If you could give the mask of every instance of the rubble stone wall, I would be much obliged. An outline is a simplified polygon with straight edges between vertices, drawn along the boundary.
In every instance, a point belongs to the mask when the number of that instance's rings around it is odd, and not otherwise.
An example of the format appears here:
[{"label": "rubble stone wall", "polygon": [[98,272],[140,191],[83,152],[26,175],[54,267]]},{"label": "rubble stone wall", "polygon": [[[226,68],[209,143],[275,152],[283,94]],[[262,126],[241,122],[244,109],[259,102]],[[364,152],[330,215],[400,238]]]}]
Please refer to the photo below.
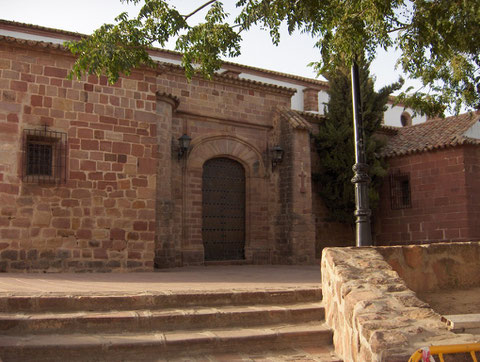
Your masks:
[{"label": "rubble stone wall", "polygon": [[409,288],[416,292],[422,291],[423,292],[432,291],[449,288],[458,289],[475,287],[480,286],[480,279],[476,276],[480,275],[480,242],[459,242],[457,243],[440,243],[421,245],[382,247],[376,249],[384,258],[387,263],[394,269],[405,282]]},{"label": "rubble stone wall", "polygon": [[[347,362],[354,361],[406,361],[419,348],[434,344],[452,344],[474,342],[474,337],[466,334],[457,335],[447,330],[439,315],[426,304],[418,299],[415,294],[399,276],[389,263],[382,256],[387,248],[380,251],[376,247],[364,248],[345,247],[347,248],[326,248],[323,252],[321,264],[323,300],[326,312],[326,322],[334,331],[334,342],[336,353]],[[416,268],[417,273],[422,274],[422,268]],[[394,250],[393,254],[401,252]]]}]

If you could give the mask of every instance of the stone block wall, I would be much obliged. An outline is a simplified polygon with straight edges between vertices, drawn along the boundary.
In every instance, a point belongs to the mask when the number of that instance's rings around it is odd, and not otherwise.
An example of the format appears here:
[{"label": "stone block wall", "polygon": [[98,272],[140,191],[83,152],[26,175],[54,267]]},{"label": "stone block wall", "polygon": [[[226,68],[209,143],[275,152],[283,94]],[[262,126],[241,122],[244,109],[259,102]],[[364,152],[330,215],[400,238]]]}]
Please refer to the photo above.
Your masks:
[{"label": "stone block wall", "polygon": [[466,180],[465,184],[468,204],[467,209],[469,216],[468,226],[470,238],[470,240],[480,240],[480,162],[480,147],[476,146],[468,145],[464,147],[465,170]]},{"label": "stone block wall", "polygon": [[283,160],[273,171],[279,192],[275,199],[276,204],[272,217],[275,230],[275,240],[273,256],[274,263],[302,264],[312,264],[315,259],[315,228],[312,207],[311,165],[309,157],[304,157],[310,153],[310,141],[309,130],[297,126],[284,114],[279,114],[276,121],[278,134],[277,142],[284,150]]},{"label": "stone block wall", "polygon": [[318,112],[319,110],[319,101],[318,97],[319,89],[307,88],[306,87],[303,91],[304,103],[303,110],[305,111],[309,111]]},{"label": "stone block wall", "polygon": [[[209,81],[196,77],[188,82],[181,67],[161,64],[156,70],[140,69],[110,86],[105,77],[90,76],[81,80],[66,79],[75,59],[59,45],[2,38],[0,42],[0,217],[0,271],[140,271],[158,268],[204,263],[202,233],[202,168],[205,161],[217,157],[229,157],[244,166],[246,179],[245,258],[248,263],[313,263],[315,233],[312,216],[310,166],[308,131],[281,127],[274,119],[277,108],[290,108],[290,100],[295,90],[227,76],[215,76]],[[22,132],[26,129],[39,130],[46,127],[50,131],[66,133],[66,181],[53,184],[41,184],[22,180],[23,140]],[[280,141],[284,142],[289,152],[285,162],[273,173],[269,149]],[[192,144],[185,157],[178,159],[178,139],[183,133],[192,138]],[[280,177],[285,171],[289,176],[283,185]],[[289,232],[276,233],[278,227]]]},{"label": "stone block wall", "polygon": [[292,246],[292,264],[313,264],[315,260],[315,227],[312,209],[311,161],[308,156],[310,153],[310,140],[309,131],[302,129],[295,129],[291,137],[293,138],[292,151],[293,155],[291,180],[292,184],[292,198],[287,202],[291,204],[291,218],[290,242]]},{"label": "stone block wall", "polygon": [[478,191],[478,152],[471,154],[471,147],[465,146],[458,146],[443,149],[402,156],[389,159],[389,172],[394,173],[398,171],[410,174],[411,207],[395,210],[391,208],[390,193],[390,183],[387,179],[383,186],[380,206],[376,214],[375,235],[376,245],[410,244],[415,243],[450,241],[466,241],[480,239],[479,214],[475,205],[479,205]]},{"label": "stone block wall", "polygon": [[[351,246],[355,245],[355,226],[331,221],[329,217],[328,211],[319,193],[322,186],[319,182],[316,182],[314,177],[312,179],[312,208],[314,216],[316,234],[315,245],[316,243],[315,254],[317,259],[321,258],[323,248],[341,246]],[[313,176],[321,169],[322,162],[315,148],[315,141],[312,136],[310,144],[310,153],[312,173]],[[318,122],[311,122],[313,129],[313,135],[318,134]]]},{"label": "stone block wall", "polygon": [[[158,75],[157,84],[159,92],[170,93],[179,99],[179,104],[172,116],[171,138],[173,151],[171,165],[173,208],[173,233],[172,238],[176,240],[175,253],[175,265],[196,265],[204,263],[202,232],[202,167],[206,160],[217,157],[227,157],[241,163],[245,170],[246,180],[246,233],[245,256],[247,262],[259,264],[272,262],[272,250],[276,241],[271,234],[273,227],[270,222],[270,215],[277,213],[277,207],[270,199],[272,191],[272,174],[267,150],[272,141],[274,128],[273,121],[274,110],[279,106],[289,106],[292,91],[272,88],[255,82],[249,82],[227,77],[217,77],[211,82],[195,77],[188,83],[182,70],[176,67],[167,67],[164,73]],[[183,134],[188,134],[192,139],[190,150],[184,158],[179,161],[176,155],[177,139]]]},{"label": "stone block wall", "polygon": [[[323,252],[321,265],[323,301],[326,309],[326,322],[334,331],[334,342],[336,353],[346,362],[360,361],[385,362],[405,362],[417,349],[434,344],[438,345],[447,344],[470,343],[475,340],[474,336],[466,334],[457,335],[447,330],[439,315],[426,304],[418,299],[415,294],[384,259],[377,248],[348,248],[326,248]],[[422,268],[417,268],[416,273],[421,274]]]},{"label": "stone block wall", "polygon": [[[120,79],[115,85],[108,85],[105,77],[90,77],[81,81],[65,79],[74,59],[56,46],[32,45],[3,41],[0,46],[0,271],[98,271],[153,270],[155,224],[156,152],[155,73],[135,72],[129,77]],[[42,184],[22,182],[22,130],[27,129],[43,129],[46,125],[49,130],[68,133],[67,164],[67,182],[60,184]]]},{"label": "stone block wall", "polygon": [[457,242],[455,243],[439,243],[423,245],[380,247],[376,249],[383,257],[388,264],[393,268],[405,282],[409,288],[416,292],[422,292],[435,291],[441,289],[460,289],[480,286],[480,279],[476,276],[480,275],[480,242]]},{"label": "stone block wall", "polygon": [[293,142],[293,135],[295,131],[286,120],[279,116],[278,121],[279,135],[278,142],[284,150],[282,165],[278,166],[275,171],[278,183],[277,186],[279,191],[276,200],[278,211],[275,215],[275,240],[274,261],[278,263],[282,260],[288,259],[292,254],[292,244],[288,242],[292,236],[292,228],[294,215],[292,214],[291,203],[294,191],[294,176],[293,161],[294,157],[293,152],[294,147]]}]

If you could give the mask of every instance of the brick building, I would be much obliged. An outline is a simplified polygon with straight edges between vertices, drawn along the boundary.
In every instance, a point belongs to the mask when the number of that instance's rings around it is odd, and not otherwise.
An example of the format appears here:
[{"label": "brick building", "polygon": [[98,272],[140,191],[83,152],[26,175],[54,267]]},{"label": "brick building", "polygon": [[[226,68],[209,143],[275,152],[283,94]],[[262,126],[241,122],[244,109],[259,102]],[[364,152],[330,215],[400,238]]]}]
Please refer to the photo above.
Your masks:
[{"label": "brick building", "polygon": [[384,183],[382,193],[382,200],[375,219],[376,244],[381,245],[404,244],[450,241],[475,241],[480,240],[480,112],[475,112],[449,118],[429,121],[419,125],[403,128],[391,129],[384,155],[388,159],[390,176]]},{"label": "brick building", "polygon": [[[311,170],[322,165],[311,145],[310,136],[321,122],[327,82],[228,63],[209,81],[195,77],[188,82],[180,65],[180,53],[154,49],[150,56],[159,63],[156,69],[137,69],[113,85],[107,84],[106,78],[91,76],[77,81],[66,78],[75,58],[60,45],[66,40],[78,39],[78,34],[0,20],[0,271],[136,271],[187,265],[215,263],[313,263],[323,247],[353,242],[353,228],[327,221],[326,211],[311,182]],[[412,117],[401,107],[390,107],[385,116],[385,125],[415,124],[426,120]],[[388,215],[406,215],[404,210],[388,212],[378,225],[378,240],[395,240],[385,227],[392,222]],[[392,152],[394,168],[400,168],[402,158]],[[188,147],[182,148],[181,140],[190,140]],[[401,131],[392,136],[392,140],[401,138]]]},{"label": "brick building", "polygon": [[[99,271],[142,270],[221,261],[255,263],[313,263],[315,256],[315,229],[311,203],[310,166],[309,150],[311,125],[289,107],[296,89],[238,77],[236,70],[224,70],[210,81],[194,77],[189,83],[175,60],[160,62],[157,69],[139,69],[110,86],[105,78],[92,76],[78,81],[65,79],[75,59],[59,44],[66,40],[78,38],[77,34],[3,21],[0,39],[0,269],[6,271]],[[180,56],[174,52],[158,51],[151,56],[167,58]],[[181,148],[178,141],[184,135],[192,140],[187,149]],[[276,146],[283,148],[283,159],[272,159]],[[324,87],[324,82],[309,80],[309,86]],[[294,82],[307,83],[305,79],[298,77]]]}]

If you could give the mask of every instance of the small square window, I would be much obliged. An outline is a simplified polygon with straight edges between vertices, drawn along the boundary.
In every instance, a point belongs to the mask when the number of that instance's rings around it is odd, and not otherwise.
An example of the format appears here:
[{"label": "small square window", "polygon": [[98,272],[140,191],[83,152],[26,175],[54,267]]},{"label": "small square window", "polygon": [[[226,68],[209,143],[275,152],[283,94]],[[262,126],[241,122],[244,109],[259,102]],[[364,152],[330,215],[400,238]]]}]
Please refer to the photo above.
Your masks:
[{"label": "small square window", "polygon": [[51,131],[46,129],[42,130],[30,130],[24,130],[23,144],[24,142],[24,150],[22,178],[24,182],[49,183],[61,183],[66,181],[66,134],[61,132]]},{"label": "small square window", "polygon": [[402,173],[398,172],[390,175],[390,185],[391,205],[391,209],[400,209],[411,208],[411,196],[410,177],[410,173]]},{"label": "small square window", "polygon": [[32,175],[47,176],[51,176],[53,171],[53,144],[49,143],[43,143],[40,141],[36,141],[34,138],[30,137],[27,141],[27,168],[26,173],[28,176]]}]

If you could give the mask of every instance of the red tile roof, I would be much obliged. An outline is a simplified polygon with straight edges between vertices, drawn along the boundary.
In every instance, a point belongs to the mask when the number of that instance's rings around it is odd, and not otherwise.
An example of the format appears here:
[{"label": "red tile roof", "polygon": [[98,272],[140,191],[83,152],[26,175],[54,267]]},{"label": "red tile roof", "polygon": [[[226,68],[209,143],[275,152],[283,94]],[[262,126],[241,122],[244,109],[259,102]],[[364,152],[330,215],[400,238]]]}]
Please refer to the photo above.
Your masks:
[{"label": "red tile roof", "polygon": [[312,123],[319,123],[324,122],[326,118],[325,115],[319,113],[315,113],[307,111],[302,111],[296,110],[294,111],[309,122]]},{"label": "red tile roof", "polygon": [[289,122],[293,129],[302,129],[310,131],[312,130],[312,127],[309,122],[302,117],[297,111],[291,109],[284,106],[280,106],[282,107],[278,107],[278,111],[281,117],[282,117]]},{"label": "red tile roof", "polygon": [[32,47],[47,48],[52,49],[56,49],[64,51],[67,51],[65,47],[61,44],[49,42],[33,40],[29,40],[12,37],[8,36],[0,35],[0,41],[10,43],[15,43],[21,45]]},{"label": "red tile roof", "polygon": [[461,115],[429,121],[421,124],[399,128],[395,135],[390,136],[384,149],[382,155],[386,157],[394,157],[413,153],[422,152],[448,147],[452,147],[465,144],[480,144],[480,140],[465,136],[465,132],[471,128],[476,122],[480,121],[480,112],[470,112]]}]

